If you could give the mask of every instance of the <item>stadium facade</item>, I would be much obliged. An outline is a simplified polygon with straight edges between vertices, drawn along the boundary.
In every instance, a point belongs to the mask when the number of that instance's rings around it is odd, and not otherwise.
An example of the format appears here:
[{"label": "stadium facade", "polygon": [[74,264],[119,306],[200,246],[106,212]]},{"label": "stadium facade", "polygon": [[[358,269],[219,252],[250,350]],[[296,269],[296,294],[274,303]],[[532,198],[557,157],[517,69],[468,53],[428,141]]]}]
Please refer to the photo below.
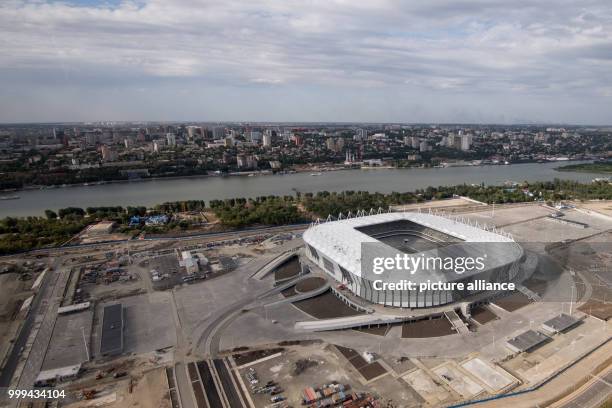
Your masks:
[{"label": "stadium facade", "polygon": [[412,282],[463,282],[466,286],[470,282],[518,282],[525,278],[520,270],[525,258],[524,250],[511,236],[501,231],[471,223],[458,217],[451,217],[419,212],[398,212],[373,214],[314,224],[303,235],[306,247],[304,253],[308,260],[337,282],[344,285],[355,295],[372,303],[388,306],[407,308],[424,308],[441,306],[458,301],[483,291],[449,290],[381,290],[376,275],[372,274],[370,260],[376,257],[392,257],[407,254],[411,257],[455,259],[470,257],[485,257],[483,268],[462,273],[434,267],[415,271],[407,276],[406,271],[392,270],[380,278],[388,282],[397,282],[408,277]]}]

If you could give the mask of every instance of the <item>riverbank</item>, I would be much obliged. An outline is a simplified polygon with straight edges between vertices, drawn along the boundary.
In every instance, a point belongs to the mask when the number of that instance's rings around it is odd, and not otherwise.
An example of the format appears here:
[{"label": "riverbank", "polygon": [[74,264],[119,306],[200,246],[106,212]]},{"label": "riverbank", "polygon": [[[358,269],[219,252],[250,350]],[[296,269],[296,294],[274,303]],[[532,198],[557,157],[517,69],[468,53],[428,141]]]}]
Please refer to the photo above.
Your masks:
[{"label": "riverbank", "polygon": [[451,186],[461,184],[501,185],[507,181],[519,182],[528,181],[549,181],[560,178],[586,183],[601,175],[582,172],[559,172],[554,169],[560,165],[556,162],[540,163],[433,168],[381,169],[374,171],[322,171],[322,167],[317,171],[320,175],[312,176],[313,170],[301,172],[250,177],[246,176],[200,176],[117,182],[84,186],[78,185],[67,188],[53,188],[22,190],[18,194],[21,199],[0,201],[0,217],[42,215],[46,209],[56,210],[67,207],[130,206],[151,206],[168,201],[225,199],[239,197],[254,197],[274,195],[291,195],[322,191],[340,191],[349,190],[388,193],[424,189],[430,186]]},{"label": "riverbank", "polygon": [[29,185],[22,188],[0,189],[0,193],[12,193],[21,191],[36,190],[49,190],[65,188],[82,187],[98,186],[110,184],[120,184],[144,182],[156,181],[218,178],[241,177],[264,176],[268,176],[292,174],[303,173],[340,171],[355,170],[359,170],[359,168],[341,168],[321,167],[323,168],[303,169],[299,169],[288,171],[280,171],[274,172],[271,170],[264,170],[223,173],[201,174],[192,175],[170,176],[153,177],[113,180],[108,180],[95,182],[63,184],[59,185]]},{"label": "riverbank", "polygon": [[596,162],[592,163],[573,164],[556,168],[557,171],[564,172],[576,172],[589,173],[608,174],[612,174],[612,162]]},{"label": "riverbank", "polygon": [[[56,211],[46,210],[46,217],[6,217],[0,221],[0,254],[15,253],[37,248],[69,242],[78,233],[81,241],[111,240],[110,233],[115,226],[114,232],[134,236],[142,234],[189,234],[190,230],[198,234],[207,231],[231,228],[241,228],[262,225],[283,225],[307,222],[320,218],[324,219],[331,215],[354,213],[360,209],[382,209],[410,205],[425,205],[445,199],[461,197],[469,197],[470,204],[478,203],[479,208],[482,204],[527,203],[568,200],[612,199],[612,184],[579,183],[557,180],[553,182],[538,182],[511,187],[507,185],[488,186],[462,184],[445,187],[430,187],[420,191],[377,193],[346,191],[337,193],[321,192],[316,194],[263,196],[250,201],[242,197],[229,200],[220,200],[177,202],[145,208],[128,208],[120,206],[80,208],[73,206]],[[93,236],[83,229],[100,221],[107,221]],[[107,238],[100,237],[107,233]]]},{"label": "riverbank", "polygon": [[544,162],[532,160],[533,161],[523,161],[511,163],[505,162],[499,162],[495,163],[488,161],[482,161],[476,160],[471,162],[444,162],[443,164],[435,166],[426,166],[418,165],[402,167],[392,166],[373,166],[345,167],[344,165],[330,164],[314,165],[306,167],[297,167],[291,170],[276,171],[270,170],[253,170],[224,173],[210,172],[206,174],[202,174],[171,176],[141,177],[130,179],[107,180],[91,182],[63,184],[41,185],[28,185],[21,188],[0,189],[0,194],[5,193],[12,193],[21,191],[38,190],[51,190],[64,188],[85,187],[106,185],[113,184],[120,184],[169,180],[178,180],[239,177],[268,176],[273,176],[291,174],[308,174],[314,176],[319,176],[329,172],[345,171],[368,170],[396,170],[429,169],[468,167],[478,168],[494,166],[512,166],[528,164],[536,164],[559,163],[557,160]]}]

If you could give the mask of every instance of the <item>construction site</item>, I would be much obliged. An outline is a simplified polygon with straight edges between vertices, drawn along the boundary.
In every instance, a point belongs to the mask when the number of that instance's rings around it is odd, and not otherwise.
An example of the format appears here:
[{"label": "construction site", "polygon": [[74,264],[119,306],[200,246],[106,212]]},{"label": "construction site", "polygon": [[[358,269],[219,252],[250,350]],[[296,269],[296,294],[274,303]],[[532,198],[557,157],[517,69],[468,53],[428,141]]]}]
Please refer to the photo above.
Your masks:
[{"label": "construction site", "polygon": [[[304,227],[280,228],[183,239],[151,239],[44,251],[3,259],[2,290],[2,388],[53,387],[67,391],[65,398],[53,401],[54,406],[162,407],[183,408],[284,407],[367,407],[534,406],[599,406],[609,398],[611,377],[612,257],[612,217],[587,204],[560,210],[541,204],[479,205],[459,199],[441,201],[435,210],[480,225],[488,224],[511,235],[537,262],[535,269],[513,292],[470,298],[466,302],[425,308],[401,308],[370,303],[354,294],[347,283],[332,280],[305,258]],[[411,212],[428,211],[413,205],[390,210]],[[19,402],[3,400],[7,406],[19,406]]]}]

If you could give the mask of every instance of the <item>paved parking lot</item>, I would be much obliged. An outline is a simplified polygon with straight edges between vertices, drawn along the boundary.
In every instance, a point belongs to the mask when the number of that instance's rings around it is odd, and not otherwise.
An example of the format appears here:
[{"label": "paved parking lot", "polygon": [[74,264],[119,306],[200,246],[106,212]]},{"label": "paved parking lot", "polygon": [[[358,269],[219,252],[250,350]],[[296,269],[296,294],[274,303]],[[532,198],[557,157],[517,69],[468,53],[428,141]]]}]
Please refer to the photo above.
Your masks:
[{"label": "paved parking lot", "polygon": [[172,313],[170,293],[153,293],[151,294],[143,295],[122,299],[125,309],[125,336],[124,351],[130,353],[143,353],[166,347],[173,346],[176,344],[176,336],[173,316]]},{"label": "paved parking lot", "polygon": [[93,312],[89,310],[82,312],[58,316],[45,357],[42,368],[44,370],[65,367],[82,363],[89,360],[88,352],[91,348],[90,343],[90,336],[93,318]]},{"label": "paved parking lot", "polygon": [[[171,303],[171,294],[166,292],[155,292],[136,296],[126,297],[112,303],[122,303],[124,310],[124,320],[125,324],[124,335],[124,353],[145,353],[176,345],[176,332]],[[98,316],[102,316],[102,309],[107,304],[100,304],[97,310]],[[100,318],[95,331],[99,337],[101,320]],[[96,344],[96,351],[100,347],[99,338]]]}]

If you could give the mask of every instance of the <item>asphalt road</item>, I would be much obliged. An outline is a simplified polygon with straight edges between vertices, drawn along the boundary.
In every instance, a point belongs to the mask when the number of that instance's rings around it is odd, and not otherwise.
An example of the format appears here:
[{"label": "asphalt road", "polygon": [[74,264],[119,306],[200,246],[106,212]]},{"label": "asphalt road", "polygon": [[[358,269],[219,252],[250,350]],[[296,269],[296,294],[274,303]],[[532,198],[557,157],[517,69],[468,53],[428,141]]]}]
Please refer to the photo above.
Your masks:
[{"label": "asphalt road", "polygon": [[[283,285],[246,296],[237,301],[220,311],[213,321],[208,324],[196,342],[196,347],[199,347],[203,343],[205,347],[203,352],[211,358],[215,358],[218,354],[221,334],[222,329],[230,324],[235,316],[239,314],[242,309],[248,306],[260,298],[266,297],[275,293],[279,293],[284,289]],[[258,270],[265,265],[262,265]]]},{"label": "asphalt road", "polygon": [[231,377],[231,375],[222,359],[214,359],[212,361],[215,369],[219,377],[221,384],[226,395],[229,403],[232,408],[243,408],[243,405],[240,399],[238,392],[234,386]]},{"label": "asphalt road", "polygon": [[191,382],[187,373],[187,368],[185,364],[181,362],[177,362],[175,366],[175,373],[177,385],[179,392],[181,403],[181,408],[197,408],[194,401],[193,392],[191,388]]}]

